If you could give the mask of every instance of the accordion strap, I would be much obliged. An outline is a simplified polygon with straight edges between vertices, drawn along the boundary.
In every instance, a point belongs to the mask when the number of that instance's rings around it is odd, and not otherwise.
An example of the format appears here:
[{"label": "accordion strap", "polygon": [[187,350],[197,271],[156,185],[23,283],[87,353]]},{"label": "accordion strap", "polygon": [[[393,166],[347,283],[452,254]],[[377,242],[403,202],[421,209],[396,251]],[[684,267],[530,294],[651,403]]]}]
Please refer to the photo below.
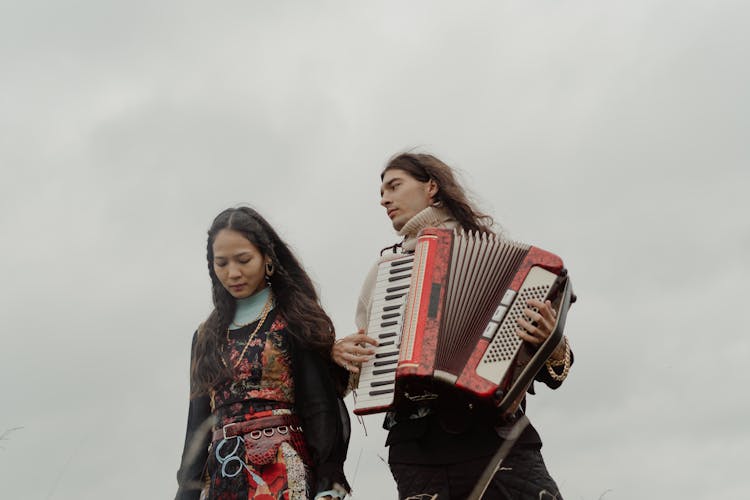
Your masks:
[{"label": "accordion strap", "polygon": [[480,500],[486,491],[495,474],[513,447],[523,431],[530,423],[527,416],[524,413],[516,422],[511,429],[507,437],[499,448],[486,467],[480,478],[469,496],[467,500]]}]

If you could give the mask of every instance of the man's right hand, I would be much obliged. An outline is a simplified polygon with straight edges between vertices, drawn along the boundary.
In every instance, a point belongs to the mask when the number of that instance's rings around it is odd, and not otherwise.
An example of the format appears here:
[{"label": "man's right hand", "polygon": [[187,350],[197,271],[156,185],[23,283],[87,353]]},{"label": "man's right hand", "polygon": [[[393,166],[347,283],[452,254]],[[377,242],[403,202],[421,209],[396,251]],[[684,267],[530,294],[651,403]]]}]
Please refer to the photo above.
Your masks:
[{"label": "man's right hand", "polygon": [[360,329],[357,333],[349,335],[336,341],[333,346],[331,355],[334,362],[343,367],[352,373],[359,373],[359,368],[362,363],[369,360],[375,352],[374,348],[378,345],[378,341],[364,334],[364,330]]}]

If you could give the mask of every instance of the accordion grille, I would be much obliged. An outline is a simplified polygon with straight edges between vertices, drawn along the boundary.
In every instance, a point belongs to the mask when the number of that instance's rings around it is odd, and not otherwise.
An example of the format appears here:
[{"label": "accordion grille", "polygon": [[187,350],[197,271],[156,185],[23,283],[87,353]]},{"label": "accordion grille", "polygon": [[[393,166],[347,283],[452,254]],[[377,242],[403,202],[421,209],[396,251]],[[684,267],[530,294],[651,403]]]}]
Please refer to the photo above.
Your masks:
[{"label": "accordion grille", "polygon": [[538,267],[534,267],[530,270],[513,303],[499,329],[490,343],[477,368],[477,374],[495,383],[499,384],[504,374],[509,370],[522,342],[515,332],[518,327],[518,320],[524,317],[523,311],[527,307],[527,300],[532,299],[543,301],[548,295],[556,275]]},{"label": "accordion grille", "polygon": [[518,348],[522,341],[516,334],[515,331],[518,326],[518,320],[524,318],[523,309],[526,308],[526,303],[528,299],[536,299],[542,301],[546,298],[550,286],[536,286],[521,291],[516,300],[513,307],[510,309],[506,318],[489,347],[485,356],[481,362],[486,363],[509,362],[515,357]]}]

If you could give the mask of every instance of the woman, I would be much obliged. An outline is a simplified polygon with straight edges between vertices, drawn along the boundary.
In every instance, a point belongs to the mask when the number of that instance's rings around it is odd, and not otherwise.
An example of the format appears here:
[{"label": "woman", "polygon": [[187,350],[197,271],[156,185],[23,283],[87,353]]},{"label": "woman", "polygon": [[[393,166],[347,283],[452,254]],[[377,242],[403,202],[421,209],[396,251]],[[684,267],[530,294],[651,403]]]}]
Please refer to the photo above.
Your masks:
[{"label": "woman", "polygon": [[343,471],[349,437],[348,413],[340,397],[346,384],[347,372],[330,362],[330,353],[335,335],[331,320],[321,307],[312,282],[291,251],[264,218],[251,208],[226,209],[216,217],[208,233],[207,255],[214,309],[193,337],[191,357],[191,396],[185,445],[178,477],[178,500],[205,498],[226,500],[264,499],[343,498],[350,489]]}]

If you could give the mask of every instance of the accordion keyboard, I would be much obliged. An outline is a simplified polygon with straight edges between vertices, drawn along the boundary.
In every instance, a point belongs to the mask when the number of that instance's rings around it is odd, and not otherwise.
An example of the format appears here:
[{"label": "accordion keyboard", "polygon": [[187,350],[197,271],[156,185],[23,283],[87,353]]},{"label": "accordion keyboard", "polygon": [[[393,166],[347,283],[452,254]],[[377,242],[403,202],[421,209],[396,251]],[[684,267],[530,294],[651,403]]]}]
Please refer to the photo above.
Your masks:
[{"label": "accordion keyboard", "polygon": [[398,362],[404,309],[409,289],[414,259],[413,255],[401,255],[379,264],[369,317],[369,322],[366,333],[376,339],[379,343],[371,360],[363,364],[356,393],[355,410],[362,407],[375,409],[392,405],[394,395],[395,375]]}]

